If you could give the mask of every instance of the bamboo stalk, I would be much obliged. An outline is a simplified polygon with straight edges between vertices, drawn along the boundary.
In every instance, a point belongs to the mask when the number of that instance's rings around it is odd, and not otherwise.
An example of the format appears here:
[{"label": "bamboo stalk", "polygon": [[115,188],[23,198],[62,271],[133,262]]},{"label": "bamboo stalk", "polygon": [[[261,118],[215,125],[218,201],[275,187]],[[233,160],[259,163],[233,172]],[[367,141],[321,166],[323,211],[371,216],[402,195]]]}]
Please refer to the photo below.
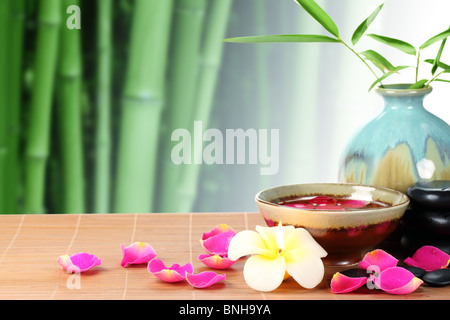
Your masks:
[{"label": "bamboo stalk", "polygon": [[34,66],[34,78],[32,92],[31,105],[27,136],[25,155],[26,159],[25,179],[25,213],[44,213],[45,178],[48,159],[49,147],[50,117],[51,119],[53,91],[59,39],[61,12],[61,0],[41,0],[39,3],[38,31],[36,53],[36,58]]},{"label": "bamboo stalk", "polygon": [[[235,109],[229,116],[223,118],[227,123],[231,122],[235,128],[242,128],[247,129],[259,126],[259,112],[255,113],[255,108],[260,102],[258,96],[259,92],[258,67],[258,51],[262,47],[258,45],[251,45],[236,48],[232,48],[234,52],[237,48],[240,52],[234,58],[237,67],[232,72],[231,85],[233,86],[231,90],[237,92],[238,101],[233,104]],[[222,206],[230,208],[225,210],[235,211],[236,207],[243,206],[256,192],[249,191],[257,188],[259,178],[257,175],[257,167],[249,164],[239,165],[226,166],[225,170],[229,171],[223,183],[223,198],[234,199],[233,203],[226,203],[230,201],[222,201]],[[263,4],[257,1],[246,1],[242,2],[242,8],[236,10],[239,14],[239,22],[241,30],[248,30],[249,34],[256,34],[258,25],[259,14],[257,9],[259,5],[267,5],[267,3]],[[239,181],[239,187],[236,187],[235,181]],[[238,34],[243,32],[238,30]]]},{"label": "bamboo stalk", "polygon": [[[84,165],[81,111],[81,91],[82,67],[80,29],[69,29],[64,22],[61,26],[61,30],[58,91],[59,95],[59,125],[61,144],[62,160],[64,213],[85,213]],[[63,0],[63,13],[70,5],[75,5],[79,6],[79,0]]]},{"label": "bamboo stalk", "polygon": [[9,77],[10,71],[10,51],[6,48],[10,48],[10,36],[9,32],[10,24],[10,18],[11,0],[5,0],[0,2],[0,48],[2,48],[0,51],[0,178],[0,213],[5,213],[7,209],[7,197],[9,186],[9,179],[4,179],[7,173],[8,141],[8,135],[9,117],[8,106],[10,102],[10,81]]},{"label": "bamboo stalk", "polygon": [[[212,0],[211,8],[206,23],[206,30],[205,38],[201,52],[200,71],[198,85],[196,92],[196,99],[194,105],[195,111],[193,120],[197,121],[201,121],[204,129],[208,128],[211,112],[214,106],[213,102],[217,85],[219,72],[221,65],[223,53],[223,43],[221,40],[225,38],[231,9],[233,0]],[[182,174],[182,179],[179,186],[179,198],[177,211],[182,212],[192,212],[198,192],[198,182],[202,166],[198,165],[191,165]],[[198,154],[193,156],[202,158],[203,154]],[[203,150],[196,150],[201,152]]]},{"label": "bamboo stalk", "polygon": [[178,198],[179,186],[182,175],[185,165],[177,165],[172,162],[171,157],[171,152],[173,145],[171,142],[171,134],[176,129],[190,129],[192,122],[192,108],[194,103],[197,83],[199,54],[202,38],[204,19],[207,6],[207,0],[177,0],[174,13],[175,24],[174,28],[171,61],[171,67],[169,71],[169,79],[168,96],[170,97],[164,120],[166,124],[161,143],[162,145],[162,175],[160,195],[159,211],[174,212],[177,210],[177,201],[173,200]]},{"label": "bamboo stalk", "polygon": [[117,178],[115,192],[115,212],[151,212],[153,208],[154,181],[155,182],[158,140],[162,109],[165,102],[165,76],[170,35],[172,11],[173,4],[171,0],[136,0],[132,29],[128,68],[123,100],[118,155]]},{"label": "bamboo stalk", "polygon": [[[218,202],[219,202],[221,198],[219,195],[221,195],[223,191],[223,185],[219,182],[226,180],[227,171],[226,173],[225,170],[217,170],[217,166],[205,166],[199,174],[198,188],[197,195],[197,200],[194,206],[194,210],[198,212],[208,212],[219,211],[220,206]],[[214,117],[214,113],[213,113],[209,122],[212,128],[219,128],[219,117]]]},{"label": "bamboo stalk", "polygon": [[98,54],[97,81],[98,85],[97,94],[96,142],[95,177],[95,189],[94,212],[99,213],[107,213],[110,209],[111,160],[111,84],[112,32],[112,0],[98,0],[98,29],[97,33],[98,41]]},{"label": "bamboo stalk", "polygon": [[[249,72],[242,72],[243,70],[247,71],[247,51],[252,50],[255,46],[243,46],[228,44],[226,46],[233,46],[232,49],[224,51],[223,64],[227,66],[221,70],[220,77],[220,82],[223,83],[217,93],[216,100],[217,108],[213,110],[212,116],[210,120],[212,128],[221,128],[226,127],[230,120],[234,123],[233,115],[241,112],[237,109],[241,106],[246,105],[243,101],[248,95],[246,90],[249,84],[248,77]],[[226,166],[220,167],[216,166],[207,166],[201,171],[200,192],[198,196],[201,200],[196,205],[196,210],[208,212],[222,210],[222,208],[227,207],[230,199],[235,199],[229,181],[234,179],[230,178],[236,166]],[[248,30],[252,26],[251,15],[251,1],[235,1],[231,18],[234,22],[229,25],[229,33],[232,35],[240,33],[242,29]]]},{"label": "bamboo stalk", "polygon": [[[269,57],[269,48],[272,44],[261,45],[263,46],[257,46],[256,50],[256,67],[257,97],[259,98],[258,105],[258,112],[259,128],[269,130],[271,123],[271,88],[272,88],[269,68],[270,64]],[[268,34],[267,21],[267,3],[262,1],[257,2],[255,10],[257,23],[257,34]],[[259,174],[259,189],[265,189],[270,186],[271,176]]]},{"label": "bamboo stalk", "polygon": [[10,41],[10,87],[11,85],[10,94],[9,123],[7,169],[6,176],[6,180],[8,184],[6,199],[6,213],[19,213],[18,203],[20,192],[20,185],[19,181],[20,177],[19,152],[19,137],[21,128],[20,121],[20,117],[22,97],[22,64],[24,31],[25,9],[25,0],[17,0],[12,1],[11,12],[10,32],[11,36]]},{"label": "bamboo stalk", "polygon": [[[317,132],[319,115],[318,108],[321,91],[317,90],[321,87],[319,74],[317,71],[322,60],[320,54],[322,49],[318,46],[297,46],[292,48],[293,55],[289,57],[290,73],[286,74],[292,76],[289,80],[295,89],[292,92],[296,95],[291,97],[291,104],[286,112],[290,116],[286,118],[286,126],[285,133],[288,138],[286,142],[285,153],[285,158],[290,160],[285,165],[286,169],[283,176],[285,183],[298,183],[311,182],[317,179],[317,155],[318,151]],[[302,18],[303,19],[293,19],[295,24],[293,32],[304,30],[310,30],[313,34],[320,33],[320,25],[311,20]],[[302,17],[306,17],[306,14],[302,12]],[[290,4],[292,9],[295,5]],[[305,153],[303,150],[309,150]]]}]

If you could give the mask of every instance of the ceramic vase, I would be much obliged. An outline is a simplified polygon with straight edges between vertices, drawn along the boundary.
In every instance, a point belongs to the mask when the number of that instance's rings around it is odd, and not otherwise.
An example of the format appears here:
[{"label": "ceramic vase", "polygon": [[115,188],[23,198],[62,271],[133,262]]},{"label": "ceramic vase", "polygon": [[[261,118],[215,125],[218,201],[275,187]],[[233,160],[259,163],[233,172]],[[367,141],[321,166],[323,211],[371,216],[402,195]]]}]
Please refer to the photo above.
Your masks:
[{"label": "ceramic vase", "polygon": [[450,126],[444,121],[426,110],[423,104],[424,98],[432,92],[432,88],[408,89],[409,84],[402,84],[398,85],[391,85],[376,89],[377,93],[381,95],[385,105],[383,111],[379,115],[360,130],[347,146],[341,161],[339,171],[339,182],[347,182],[381,186],[397,190],[406,193],[409,186],[419,181],[426,180],[450,180]]}]

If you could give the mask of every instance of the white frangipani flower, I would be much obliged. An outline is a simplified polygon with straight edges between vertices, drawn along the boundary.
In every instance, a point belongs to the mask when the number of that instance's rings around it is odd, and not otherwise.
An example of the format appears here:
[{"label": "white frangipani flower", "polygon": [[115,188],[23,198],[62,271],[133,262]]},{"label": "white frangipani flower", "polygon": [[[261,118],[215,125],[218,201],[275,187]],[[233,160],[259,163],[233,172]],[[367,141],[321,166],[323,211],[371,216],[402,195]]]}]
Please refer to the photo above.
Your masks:
[{"label": "white frangipani flower", "polygon": [[279,227],[268,227],[256,226],[256,232],[251,230],[247,230],[237,233],[231,241],[228,250],[228,257],[234,261],[244,256],[251,255],[246,262],[244,266],[244,277],[247,284],[255,290],[267,292],[274,290],[283,282],[286,272],[291,276],[303,287],[310,289],[315,287],[322,281],[324,274],[324,266],[321,258],[325,257],[327,253],[313,238],[308,231],[302,228],[296,228],[292,226],[282,226],[280,222]]}]

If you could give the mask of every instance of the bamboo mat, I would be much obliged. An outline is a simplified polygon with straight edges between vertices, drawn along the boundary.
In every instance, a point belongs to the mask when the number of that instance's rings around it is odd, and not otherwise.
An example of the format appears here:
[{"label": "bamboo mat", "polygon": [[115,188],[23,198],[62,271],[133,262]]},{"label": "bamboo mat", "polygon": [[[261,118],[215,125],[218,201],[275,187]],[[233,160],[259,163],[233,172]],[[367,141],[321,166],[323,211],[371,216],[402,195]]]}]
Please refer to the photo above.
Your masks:
[{"label": "bamboo mat", "polygon": [[[431,288],[423,286],[409,296],[393,296],[377,291],[336,295],[331,293],[329,287],[330,276],[338,270],[327,269],[324,281],[313,290],[302,289],[292,278],[287,280],[276,290],[269,293],[263,293],[252,290],[246,285],[242,274],[245,258],[241,259],[227,270],[214,270],[226,274],[226,280],[204,289],[193,288],[187,282],[175,283],[164,283],[148,272],[145,264],[122,268],[120,264],[122,257],[121,244],[128,245],[136,241],[146,242],[152,245],[160,259],[168,266],[174,263],[184,264],[188,262],[193,264],[195,273],[211,270],[196,259],[198,255],[205,253],[199,241],[203,233],[208,231],[218,224],[225,223],[229,225],[237,232],[247,229],[253,229],[258,224],[265,224],[258,213],[192,213],[190,214],[111,214],[59,215],[0,215],[0,299],[53,300],[69,299],[112,300],[146,299],[159,300],[248,300],[355,299],[450,299],[450,288]],[[57,262],[58,255],[85,252],[96,255],[103,260],[101,265],[80,275],[78,286],[74,288],[73,275],[64,272]]]}]

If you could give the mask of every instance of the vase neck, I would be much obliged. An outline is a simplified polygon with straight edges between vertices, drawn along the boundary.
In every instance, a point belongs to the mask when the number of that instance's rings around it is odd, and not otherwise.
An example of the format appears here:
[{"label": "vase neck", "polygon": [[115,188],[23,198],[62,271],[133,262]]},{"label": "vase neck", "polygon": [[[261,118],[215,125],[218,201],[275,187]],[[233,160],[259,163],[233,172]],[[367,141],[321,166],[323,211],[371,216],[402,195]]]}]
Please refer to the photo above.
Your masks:
[{"label": "vase neck", "polygon": [[423,109],[423,102],[425,97],[432,91],[431,87],[419,89],[405,89],[398,86],[389,88],[390,87],[381,88],[377,89],[377,93],[383,97],[385,105],[385,109]]},{"label": "vase neck", "polygon": [[424,108],[423,103],[424,97],[414,97],[416,98],[408,97],[384,97],[385,109],[393,109],[397,110],[404,109],[422,109]]}]

